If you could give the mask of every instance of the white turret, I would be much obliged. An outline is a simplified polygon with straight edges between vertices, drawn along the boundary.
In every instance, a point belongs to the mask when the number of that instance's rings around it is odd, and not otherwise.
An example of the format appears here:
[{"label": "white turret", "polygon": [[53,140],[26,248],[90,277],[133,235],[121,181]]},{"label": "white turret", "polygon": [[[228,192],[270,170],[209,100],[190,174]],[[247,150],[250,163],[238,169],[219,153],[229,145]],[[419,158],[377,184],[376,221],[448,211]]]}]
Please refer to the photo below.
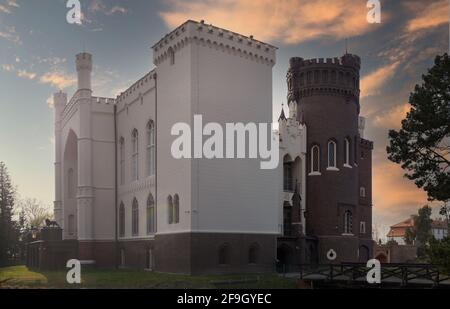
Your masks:
[{"label": "white turret", "polygon": [[78,89],[89,90],[91,90],[91,83],[92,61],[92,55],[88,53],[81,53],[76,56],[76,67],[78,75]]}]

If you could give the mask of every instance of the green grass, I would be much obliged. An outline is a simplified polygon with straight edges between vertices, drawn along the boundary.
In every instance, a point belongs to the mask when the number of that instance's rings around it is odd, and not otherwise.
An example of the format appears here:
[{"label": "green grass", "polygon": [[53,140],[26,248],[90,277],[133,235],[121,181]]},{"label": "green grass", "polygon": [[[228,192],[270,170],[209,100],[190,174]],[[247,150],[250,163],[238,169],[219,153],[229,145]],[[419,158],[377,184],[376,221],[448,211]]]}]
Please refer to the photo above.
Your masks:
[{"label": "green grass", "polygon": [[[81,271],[82,283],[79,285],[69,285],[66,281],[66,272],[61,271],[45,272],[31,270],[24,266],[13,266],[15,267],[0,268],[0,288],[107,288],[129,288],[162,289],[166,288],[187,289],[208,288],[259,289],[271,289],[296,288],[296,281],[292,279],[284,278],[276,274],[234,275],[198,276],[153,273],[149,272],[125,270],[111,271],[89,270]],[[251,280],[251,282],[239,283],[234,283],[218,285],[214,282],[241,281],[243,280]]]}]

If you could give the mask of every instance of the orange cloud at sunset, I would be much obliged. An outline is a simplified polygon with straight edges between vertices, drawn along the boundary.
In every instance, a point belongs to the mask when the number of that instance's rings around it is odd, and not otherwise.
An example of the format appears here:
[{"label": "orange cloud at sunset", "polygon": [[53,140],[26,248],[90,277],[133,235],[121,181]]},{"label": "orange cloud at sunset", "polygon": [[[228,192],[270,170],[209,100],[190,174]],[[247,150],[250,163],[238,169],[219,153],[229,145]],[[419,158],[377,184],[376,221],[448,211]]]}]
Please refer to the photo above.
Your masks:
[{"label": "orange cloud at sunset", "polygon": [[386,160],[382,162],[374,162],[373,171],[373,202],[375,215],[386,218],[389,217],[393,224],[406,218],[410,215],[415,214],[420,207],[427,204],[427,196],[425,192],[420,189],[411,181],[404,178],[404,172],[399,165]]},{"label": "orange cloud at sunset", "polygon": [[374,117],[374,125],[380,128],[385,128],[396,129],[400,128],[402,120],[405,119],[407,113],[410,111],[411,107],[409,103],[406,103],[401,105],[393,107],[393,108],[386,111]]},{"label": "orange cloud at sunset", "polygon": [[428,1],[414,2],[406,5],[410,10],[416,12],[417,16],[408,22],[406,29],[410,32],[436,27],[449,22],[449,4],[448,0],[441,0],[430,4]]},{"label": "orange cloud at sunset", "polygon": [[244,1],[234,0],[203,1],[197,0],[190,1],[178,0],[167,0],[170,9],[160,14],[168,27],[174,28],[188,19],[203,20],[209,23],[248,35],[254,34],[257,39],[265,41],[275,41],[287,44],[293,44],[324,37],[338,39],[360,35],[377,28],[367,22],[366,18],[368,10],[365,1],[325,0],[310,1],[290,0],[281,0],[277,1],[267,0],[248,0]]},{"label": "orange cloud at sunset", "polygon": [[394,75],[397,68],[401,61],[397,61],[390,64],[384,66],[369,74],[362,78],[361,83],[361,97],[363,98],[369,96],[378,94],[381,89]]}]

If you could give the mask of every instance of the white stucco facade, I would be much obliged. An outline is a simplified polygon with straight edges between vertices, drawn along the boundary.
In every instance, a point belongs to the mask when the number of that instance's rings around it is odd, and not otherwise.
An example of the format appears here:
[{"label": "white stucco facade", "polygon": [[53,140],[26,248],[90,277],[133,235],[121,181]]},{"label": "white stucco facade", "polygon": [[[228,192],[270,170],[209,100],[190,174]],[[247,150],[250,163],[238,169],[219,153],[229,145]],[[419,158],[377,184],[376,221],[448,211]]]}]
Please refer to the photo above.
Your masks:
[{"label": "white stucco facade", "polygon": [[[185,233],[220,233],[278,235],[282,234],[282,203],[293,196],[283,191],[283,157],[290,156],[296,165],[296,186],[302,195],[305,191],[305,152],[306,128],[295,120],[295,114],[280,123],[280,165],[275,170],[261,170],[259,159],[175,159],[171,154],[171,146],[176,137],[171,135],[172,125],[181,122],[192,125],[194,115],[202,115],[204,123],[216,122],[225,127],[225,123],[272,123],[272,69],[276,61],[276,48],[248,37],[202,23],[188,21],[163,38],[152,47],[155,68],[115,98],[96,98],[91,85],[92,55],[85,53],[77,55],[78,90],[68,102],[66,94],[58,93],[54,95],[55,109],[55,218],[63,229],[64,239],[76,239],[82,242],[122,240],[127,241],[153,239],[158,235]],[[173,201],[176,195],[179,200],[178,220],[171,218],[168,203],[169,198]],[[155,156],[151,158],[148,137],[150,123],[154,126]],[[154,201],[154,228],[148,229],[148,207],[150,199]],[[133,230],[133,206],[138,203],[138,228]],[[120,213],[123,204],[125,220],[121,232]]]}]

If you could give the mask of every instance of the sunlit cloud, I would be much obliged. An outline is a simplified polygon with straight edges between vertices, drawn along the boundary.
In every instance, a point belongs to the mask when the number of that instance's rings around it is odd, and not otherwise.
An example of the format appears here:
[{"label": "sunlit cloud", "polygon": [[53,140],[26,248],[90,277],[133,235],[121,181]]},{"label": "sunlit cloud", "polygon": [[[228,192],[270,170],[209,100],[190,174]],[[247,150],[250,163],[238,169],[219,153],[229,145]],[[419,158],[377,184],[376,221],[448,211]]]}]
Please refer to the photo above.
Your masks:
[{"label": "sunlit cloud", "polygon": [[10,27],[6,26],[2,31],[0,28],[0,38],[2,38],[14,43],[21,46],[22,42],[19,35],[17,33],[15,27]]},{"label": "sunlit cloud", "polygon": [[64,89],[72,86],[76,84],[76,80],[75,76],[69,75],[67,73],[60,71],[56,70],[54,71],[48,72],[44,74],[44,75],[40,77],[40,82],[44,84],[49,84],[59,89]]},{"label": "sunlit cloud", "polygon": [[230,30],[249,35],[253,34],[258,39],[265,41],[275,41],[287,44],[295,44],[309,40],[322,38],[337,39],[361,35],[378,28],[366,21],[367,10],[365,1],[325,0],[312,1],[290,0],[273,1],[269,0],[248,0],[244,1],[234,0],[205,1],[195,0],[191,1],[175,0],[167,0],[169,9],[159,14],[169,28],[174,28],[189,19],[202,20]]},{"label": "sunlit cloud", "polygon": [[392,129],[398,129],[401,125],[401,121],[405,118],[407,113],[411,110],[411,106],[407,103],[401,105],[393,107],[393,108],[383,112],[379,115],[375,115],[373,122],[375,126],[379,128]]},{"label": "sunlit cloud", "polygon": [[29,72],[25,70],[18,70],[17,72],[17,76],[19,76],[19,77],[28,79],[33,80],[36,76],[38,74],[30,72]]},{"label": "sunlit cloud", "polygon": [[444,24],[448,24],[449,20],[449,4],[448,0],[442,0],[432,3],[427,2],[429,1],[405,2],[405,6],[417,15],[409,21],[406,27],[406,32],[411,32],[433,28]]},{"label": "sunlit cloud", "polygon": [[110,16],[117,14],[126,14],[129,10],[124,7],[116,5],[112,6],[108,6],[104,1],[100,0],[94,0],[89,7],[89,11],[95,13],[99,12],[104,14]]},{"label": "sunlit cloud", "polygon": [[362,78],[361,83],[361,97],[363,98],[365,97],[379,94],[382,88],[394,75],[398,66],[401,62],[397,61],[379,68],[378,69]]}]

